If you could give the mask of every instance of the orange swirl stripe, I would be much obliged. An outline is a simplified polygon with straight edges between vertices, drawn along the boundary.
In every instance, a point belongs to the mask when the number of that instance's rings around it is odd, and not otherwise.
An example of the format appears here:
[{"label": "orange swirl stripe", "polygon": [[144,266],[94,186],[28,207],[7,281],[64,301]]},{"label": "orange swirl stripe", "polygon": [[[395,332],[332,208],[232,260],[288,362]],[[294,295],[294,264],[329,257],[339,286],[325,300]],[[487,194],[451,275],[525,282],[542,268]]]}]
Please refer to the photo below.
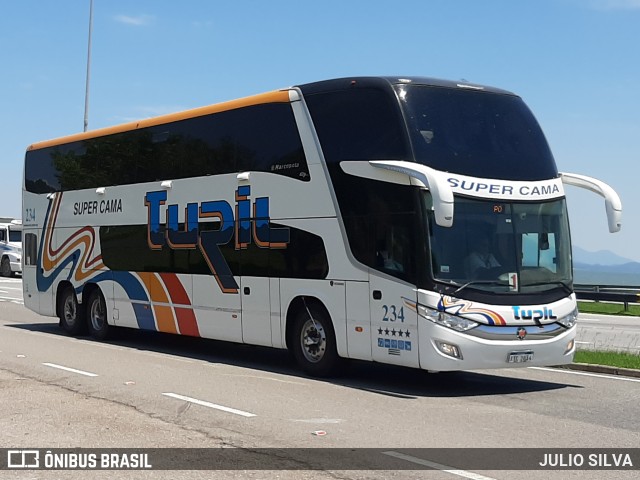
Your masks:
[{"label": "orange swirl stripe", "polygon": [[55,197],[52,210],[53,214],[46,228],[45,241],[45,248],[43,248],[43,258],[42,263],[44,268],[47,272],[53,269],[78,248],[81,253],[81,257],[78,262],[74,273],[74,278],[77,282],[81,282],[99,270],[104,268],[101,255],[97,255],[92,258],[93,250],[96,240],[96,235],[93,227],[86,226],[77,231],[66,240],[56,249],[52,249],[52,238],[62,198],[62,194],[58,193]]},{"label": "orange swirl stripe", "polygon": [[479,308],[472,308],[472,303],[464,301],[458,302],[451,302],[451,297],[443,297],[442,302],[445,309],[458,307],[456,314],[476,314],[486,317],[496,325],[506,325],[506,322],[502,316],[496,312],[487,309]]}]

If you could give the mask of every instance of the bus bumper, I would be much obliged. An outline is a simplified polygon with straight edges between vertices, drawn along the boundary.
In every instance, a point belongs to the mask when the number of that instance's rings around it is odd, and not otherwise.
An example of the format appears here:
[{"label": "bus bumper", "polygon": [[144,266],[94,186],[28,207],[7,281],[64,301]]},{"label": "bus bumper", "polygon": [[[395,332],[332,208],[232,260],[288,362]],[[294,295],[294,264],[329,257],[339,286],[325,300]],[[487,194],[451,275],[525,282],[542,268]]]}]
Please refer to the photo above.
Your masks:
[{"label": "bus bumper", "polygon": [[11,270],[14,273],[22,274],[22,266],[20,260],[17,261],[12,261],[10,262]]},{"label": "bus bumper", "polygon": [[455,331],[419,317],[419,359],[421,368],[434,371],[448,371],[560,365],[571,363],[575,352],[576,325],[549,339],[519,340],[514,334],[513,339],[500,340],[479,338],[467,333]]}]

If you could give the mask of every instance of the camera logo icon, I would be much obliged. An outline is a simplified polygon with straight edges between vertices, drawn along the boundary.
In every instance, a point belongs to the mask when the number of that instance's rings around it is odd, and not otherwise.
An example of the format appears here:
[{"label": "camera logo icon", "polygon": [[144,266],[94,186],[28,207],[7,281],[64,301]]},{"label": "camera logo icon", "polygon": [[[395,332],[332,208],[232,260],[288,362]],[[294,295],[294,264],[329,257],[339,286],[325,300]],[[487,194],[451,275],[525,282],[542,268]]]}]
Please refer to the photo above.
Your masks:
[{"label": "camera logo icon", "polygon": [[7,467],[10,469],[20,469],[39,468],[40,464],[39,460],[40,452],[37,450],[7,450]]}]

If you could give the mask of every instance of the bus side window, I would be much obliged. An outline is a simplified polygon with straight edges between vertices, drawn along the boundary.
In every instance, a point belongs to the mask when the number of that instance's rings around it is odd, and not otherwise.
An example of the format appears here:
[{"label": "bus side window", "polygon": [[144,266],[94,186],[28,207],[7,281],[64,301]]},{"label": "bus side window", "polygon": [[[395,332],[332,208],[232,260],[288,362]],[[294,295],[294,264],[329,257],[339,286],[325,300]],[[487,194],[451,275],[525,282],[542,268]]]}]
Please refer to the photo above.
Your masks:
[{"label": "bus side window", "polygon": [[24,239],[24,253],[23,251],[25,265],[37,265],[37,238],[36,234],[30,233],[26,233]]},{"label": "bus side window", "polygon": [[268,172],[273,174],[282,175],[302,181],[310,181],[310,176],[300,137],[291,106],[287,104],[269,104],[254,106],[227,113],[227,117],[233,115],[233,120],[236,127],[233,131],[233,144],[238,153],[236,160],[236,167],[239,172],[250,171]]}]

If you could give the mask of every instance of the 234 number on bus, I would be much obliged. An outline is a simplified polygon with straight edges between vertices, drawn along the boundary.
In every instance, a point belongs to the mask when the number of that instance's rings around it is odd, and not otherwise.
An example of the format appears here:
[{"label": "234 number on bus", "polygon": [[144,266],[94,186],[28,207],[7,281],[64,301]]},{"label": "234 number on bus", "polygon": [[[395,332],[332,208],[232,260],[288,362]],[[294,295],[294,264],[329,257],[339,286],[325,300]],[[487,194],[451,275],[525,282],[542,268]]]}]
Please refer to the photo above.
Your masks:
[{"label": "234 number on bus", "polygon": [[382,307],[383,313],[384,311],[382,321],[397,322],[404,322],[405,317],[404,316],[404,308],[402,305],[399,309],[394,305],[383,305]]}]

